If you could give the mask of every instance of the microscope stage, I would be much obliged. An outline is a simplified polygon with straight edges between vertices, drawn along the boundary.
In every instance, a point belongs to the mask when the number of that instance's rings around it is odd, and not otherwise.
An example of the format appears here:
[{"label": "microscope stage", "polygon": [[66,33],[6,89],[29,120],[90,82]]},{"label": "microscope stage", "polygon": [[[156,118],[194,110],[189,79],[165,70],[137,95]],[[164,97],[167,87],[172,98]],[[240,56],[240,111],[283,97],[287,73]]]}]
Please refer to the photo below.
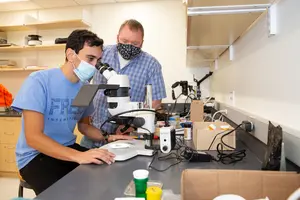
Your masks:
[{"label": "microscope stage", "polygon": [[124,161],[139,155],[150,156],[152,156],[154,152],[154,151],[149,149],[145,149],[145,144],[143,140],[117,140],[119,141],[111,142],[99,148],[102,149],[106,149],[116,155],[115,160],[116,161]]}]

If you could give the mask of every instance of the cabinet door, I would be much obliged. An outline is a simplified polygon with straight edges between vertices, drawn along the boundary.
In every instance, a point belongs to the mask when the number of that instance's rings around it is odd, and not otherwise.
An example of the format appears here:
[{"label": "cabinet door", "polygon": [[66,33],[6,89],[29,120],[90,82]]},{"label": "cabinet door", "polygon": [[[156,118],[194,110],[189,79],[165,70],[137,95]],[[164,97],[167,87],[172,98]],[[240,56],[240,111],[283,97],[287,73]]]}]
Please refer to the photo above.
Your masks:
[{"label": "cabinet door", "polygon": [[0,171],[7,172],[16,172],[18,171],[16,162],[15,149],[15,145],[5,144],[0,144]]},{"label": "cabinet door", "polygon": [[16,144],[19,134],[21,130],[21,118],[7,117],[0,117],[0,143],[11,144]]}]

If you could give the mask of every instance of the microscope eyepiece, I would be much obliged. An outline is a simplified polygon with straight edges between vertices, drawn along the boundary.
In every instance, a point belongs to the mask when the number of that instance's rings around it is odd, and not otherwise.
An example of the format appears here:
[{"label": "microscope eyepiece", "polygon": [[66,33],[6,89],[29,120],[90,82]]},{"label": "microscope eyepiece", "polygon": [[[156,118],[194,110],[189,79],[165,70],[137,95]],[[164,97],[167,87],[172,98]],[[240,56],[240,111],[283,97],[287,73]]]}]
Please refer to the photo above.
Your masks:
[{"label": "microscope eyepiece", "polygon": [[112,71],[113,69],[108,65],[110,64],[99,62],[96,64],[96,67],[102,75],[104,71],[107,70]]}]

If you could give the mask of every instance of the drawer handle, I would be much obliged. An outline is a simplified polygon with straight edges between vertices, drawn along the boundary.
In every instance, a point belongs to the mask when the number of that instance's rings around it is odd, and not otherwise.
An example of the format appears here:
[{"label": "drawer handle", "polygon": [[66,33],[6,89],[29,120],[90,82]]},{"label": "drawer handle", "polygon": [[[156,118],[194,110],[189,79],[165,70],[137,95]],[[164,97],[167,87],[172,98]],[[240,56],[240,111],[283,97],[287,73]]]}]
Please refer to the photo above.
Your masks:
[{"label": "drawer handle", "polygon": [[5,119],[5,118],[2,120],[6,121],[10,121],[11,122],[15,121],[15,119]]},{"label": "drawer handle", "polygon": [[10,161],[6,159],[5,158],[5,162],[8,163],[16,163],[16,161]]},{"label": "drawer handle", "polygon": [[13,131],[12,133],[4,132],[4,135],[14,135]]},{"label": "drawer handle", "polygon": [[13,146],[5,146],[5,148],[10,149],[15,149],[15,147]]}]

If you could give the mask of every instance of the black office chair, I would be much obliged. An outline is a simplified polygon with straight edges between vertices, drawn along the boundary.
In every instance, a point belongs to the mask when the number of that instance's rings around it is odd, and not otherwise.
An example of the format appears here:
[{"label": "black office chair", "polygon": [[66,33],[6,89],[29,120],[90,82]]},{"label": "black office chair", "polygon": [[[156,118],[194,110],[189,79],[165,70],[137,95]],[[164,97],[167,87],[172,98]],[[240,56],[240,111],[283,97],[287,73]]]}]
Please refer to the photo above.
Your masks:
[{"label": "black office chair", "polygon": [[18,197],[23,197],[23,190],[24,188],[28,189],[32,189],[32,187],[22,178],[20,174],[19,175],[19,180],[20,180],[18,193]]}]

